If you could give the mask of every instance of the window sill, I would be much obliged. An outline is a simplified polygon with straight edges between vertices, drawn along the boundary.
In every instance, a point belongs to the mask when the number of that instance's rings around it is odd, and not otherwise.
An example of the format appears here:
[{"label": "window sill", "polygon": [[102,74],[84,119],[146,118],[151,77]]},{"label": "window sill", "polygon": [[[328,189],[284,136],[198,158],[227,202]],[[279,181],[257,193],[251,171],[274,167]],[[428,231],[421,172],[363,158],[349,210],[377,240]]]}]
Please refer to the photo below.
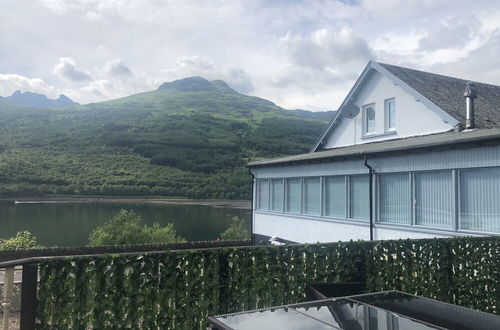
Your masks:
[{"label": "window sill", "polygon": [[381,134],[363,134],[361,137],[361,139],[369,139],[373,138],[386,136],[389,135],[393,135],[397,133],[394,129],[393,131],[388,131]]},{"label": "window sill", "polygon": [[258,214],[271,215],[275,215],[285,217],[296,218],[306,220],[322,221],[326,222],[335,223],[339,223],[353,225],[358,225],[369,226],[369,220],[365,219],[359,219],[336,217],[324,216],[316,215],[312,215],[296,213],[286,213],[267,210],[254,210],[254,213]]},{"label": "window sill", "polygon": [[377,221],[374,225],[375,228],[395,230],[412,232],[433,234],[447,236],[462,236],[466,235],[477,236],[483,236],[487,235],[492,236],[500,236],[500,233],[492,232],[487,232],[473,231],[460,229],[456,230],[444,228],[430,227],[420,226],[416,225],[400,224],[395,224],[383,222],[383,223]]}]

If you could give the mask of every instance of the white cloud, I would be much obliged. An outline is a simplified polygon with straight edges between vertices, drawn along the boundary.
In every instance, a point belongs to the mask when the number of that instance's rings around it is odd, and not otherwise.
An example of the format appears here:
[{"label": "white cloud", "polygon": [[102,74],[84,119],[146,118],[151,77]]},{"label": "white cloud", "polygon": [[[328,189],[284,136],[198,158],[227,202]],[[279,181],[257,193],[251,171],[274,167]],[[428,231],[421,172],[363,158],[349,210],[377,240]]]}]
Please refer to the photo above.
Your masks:
[{"label": "white cloud", "polygon": [[[38,0],[34,1],[3,1],[0,13],[0,73],[39,78],[55,90],[62,91],[79,102],[98,101],[156,88],[163,82],[195,75],[203,76],[209,79],[223,79],[239,91],[265,97],[282,106],[333,109],[340,103],[369,59],[373,58],[386,62],[473,79],[487,79],[491,83],[500,84],[498,49],[500,25],[500,3],[488,0],[361,0],[357,1],[305,0],[284,1],[208,0],[199,1],[165,0]],[[12,89],[0,86],[1,90]]]},{"label": "white cloud", "polygon": [[92,78],[89,72],[83,70],[77,69],[75,60],[70,57],[61,57],[58,62],[53,69],[53,73],[62,77],[70,81],[77,82],[84,82],[92,80]]},{"label": "white cloud", "polygon": [[117,59],[106,62],[104,66],[103,70],[105,74],[119,78],[128,78],[132,76],[133,76],[133,74],[131,70],[118,58]]},{"label": "white cloud", "polygon": [[54,87],[47,84],[43,79],[39,78],[31,78],[16,74],[0,74],[0,95],[4,96],[8,96],[17,90],[26,91],[30,91],[43,94],[50,96],[54,96],[56,95]]},{"label": "white cloud", "polygon": [[294,34],[289,32],[279,40],[280,47],[287,62],[267,75],[256,79],[256,89],[255,94],[274,100],[283,107],[310,109],[335,109],[340,103],[350,87],[351,83],[361,71],[370,59],[374,59],[375,55],[364,39],[348,27],[341,27],[336,29],[330,28],[323,28],[315,30],[307,34]]},{"label": "white cloud", "polygon": [[220,67],[216,66],[213,61],[203,56],[194,55],[192,56],[181,56],[176,59],[174,64],[172,67],[162,70],[166,80],[172,80],[179,79],[191,76],[201,76],[209,80],[215,80],[219,79],[223,80],[236,90],[243,93],[250,93],[253,89],[253,85],[249,74],[239,67],[226,66]]},{"label": "white cloud", "polygon": [[343,64],[353,61],[370,59],[373,55],[365,40],[348,27],[343,27],[336,31],[324,28],[316,30],[307,35],[294,35],[288,32],[286,36],[280,39],[280,43],[285,49],[287,56],[295,65],[317,69],[325,69],[335,71]]}]

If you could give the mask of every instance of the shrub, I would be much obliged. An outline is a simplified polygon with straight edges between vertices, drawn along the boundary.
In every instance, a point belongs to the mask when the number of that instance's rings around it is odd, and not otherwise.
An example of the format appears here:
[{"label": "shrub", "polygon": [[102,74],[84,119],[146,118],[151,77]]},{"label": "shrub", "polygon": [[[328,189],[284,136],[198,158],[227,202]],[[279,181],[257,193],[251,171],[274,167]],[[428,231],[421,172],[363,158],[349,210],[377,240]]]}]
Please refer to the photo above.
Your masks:
[{"label": "shrub", "polygon": [[35,237],[28,231],[21,231],[16,234],[16,236],[6,239],[0,239],[0,250],[8,250],[27,249],[36,247],[37,245],[36,237]]},{"label": "shrub", "polygon": [[143,229],[147,236],[150,243],[177,243],[186,242],[186,240],[179,236],[178,236],[173,224],[169,223],[165,227],[161,227],[158,223],[154,223],[151,227],[146,226],[145,225]]},{"label": "shrub", "polygon": [[243,220],[237,217],[233,217],[231,225],[222,233],[221,234],[221,240],[247,240],[251,238],[250,233],[246,227],[245,224]]},{"label": "shrub", "polygon": [[146,226],[141,226],[142,218],[134,212],[121,209],[112,219],[107,221],[101,226],[97,227],[89,236],[90,246],[109,245],[137,244],[160,243],[168,243],[183,242],[185,240],[178,236],[172,224],[162,227],[157,223],[150,227]]}]

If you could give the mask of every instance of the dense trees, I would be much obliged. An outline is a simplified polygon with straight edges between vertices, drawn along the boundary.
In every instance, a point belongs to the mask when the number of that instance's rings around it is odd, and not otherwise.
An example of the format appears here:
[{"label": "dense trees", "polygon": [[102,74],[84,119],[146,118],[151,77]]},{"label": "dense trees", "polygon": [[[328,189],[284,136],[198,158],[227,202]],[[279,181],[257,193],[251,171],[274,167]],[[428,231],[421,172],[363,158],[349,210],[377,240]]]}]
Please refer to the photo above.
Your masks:
[{"label": "dense trees", "polygon": [[248,160],[307,152],[325,125],[325,121],[303,117],[308,112],[292,112],[284,110],[265,100],[239,94],[217,83],[212,91],[182,92],[174,90],[161,90],[136,95],[122,99],[64,110],[32,109],[0,105],[0,195],[42,194],[164,195],[197,198],[228,198],[237,199],[250,198],[250,177],[245,166]]}]

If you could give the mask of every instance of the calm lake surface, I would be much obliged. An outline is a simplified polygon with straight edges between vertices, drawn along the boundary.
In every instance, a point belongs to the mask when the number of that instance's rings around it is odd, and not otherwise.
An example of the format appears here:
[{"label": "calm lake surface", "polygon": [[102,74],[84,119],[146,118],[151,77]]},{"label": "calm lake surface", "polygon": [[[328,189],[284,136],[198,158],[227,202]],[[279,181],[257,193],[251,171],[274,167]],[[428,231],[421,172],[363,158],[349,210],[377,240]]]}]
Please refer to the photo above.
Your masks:
[{"label": "calm lake surface", "polygon": [[237,216],[245,220],[250,230],[250,210],[244,209],[213,207],[202,205],[170,204],[101,203],[32,203],[15,204],[11,202],[0,202],[0,238],[13,237],[18,231],[29,230],[37,239],[38,244],[45,246],[70,246],[87,245],[89,235],[92,230],[114,216],[121,209],[132,210],[141,216],[144,224],[151,225],[157,221],[161,226],[172,222],[175,228],[180,235],[189,241],[215,240],[230,224],[233,216]]}]

